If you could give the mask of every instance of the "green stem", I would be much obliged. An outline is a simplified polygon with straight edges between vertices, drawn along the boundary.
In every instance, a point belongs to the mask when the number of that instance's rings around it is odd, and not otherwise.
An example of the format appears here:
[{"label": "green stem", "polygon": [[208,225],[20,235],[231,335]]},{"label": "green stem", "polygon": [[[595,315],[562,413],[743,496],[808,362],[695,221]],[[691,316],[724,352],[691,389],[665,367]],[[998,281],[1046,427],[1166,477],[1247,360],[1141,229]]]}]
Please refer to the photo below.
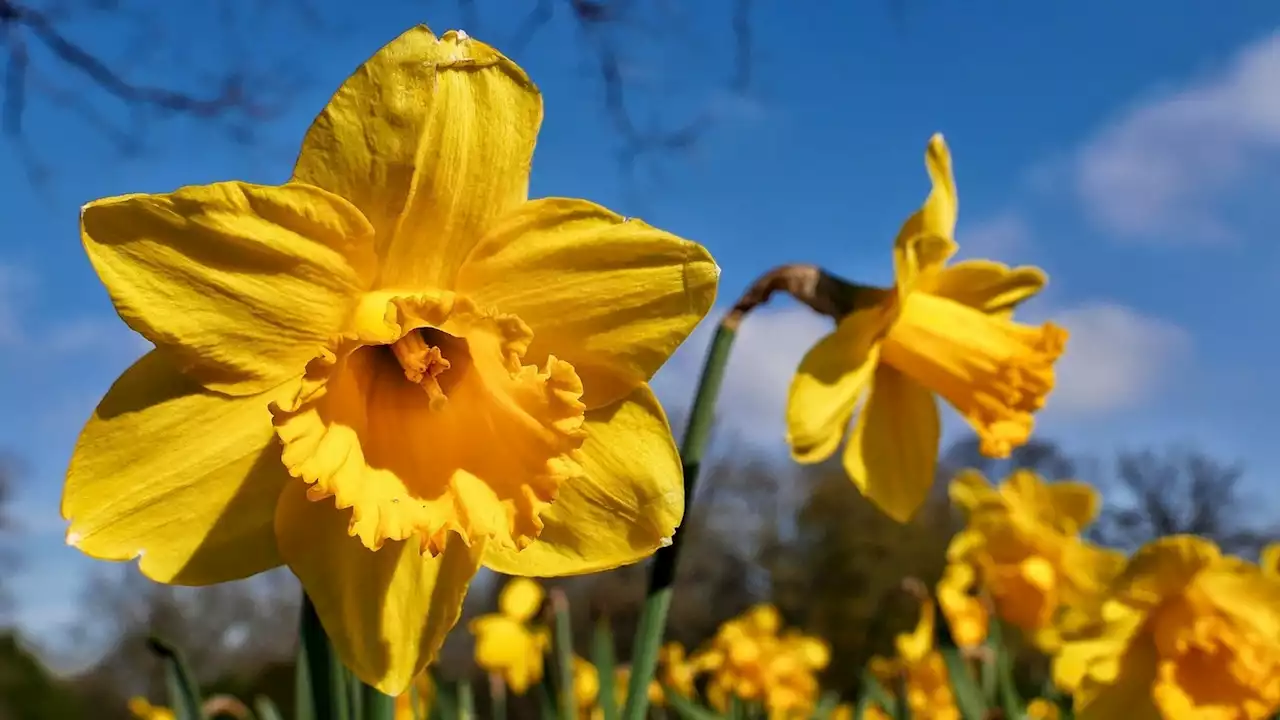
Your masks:
[{"label": "green stem", "polygon": [[458,715],[461,720],[474,720],[475,716],[473,690],[469,680],[465,679],[459,682],[458,691]]},{"label": "green stem", "polygon": [[348,686],[345,669],[337,658],[325,633],[315,609],[308,596],[304,592],[301,613],[300,639],[306,660],[311,696],[312,709],[316,720],[347,720],[349,716]]},{"label": "green stem", "polygon": [[[648,592],[639,621],[633,654],[626,704],[622,716],[623,720],[645,720],[648,708],[648,685],[656,669],[658,652],[663,639],[683,534],[678,531],[671,540],[671,544],[657,551],[649,582]],[[685,512],[686,517],[693,496],[704,452],[711,434],[716,403],[741,314],[733,313],[720,324],[711,343],[695,393],[681,450],[684,484]]]},{"label": "green stem", "polygon": [[494,720],[507,720],[507,695],[505,682],[501,676],[495,673],[489,674],[490,688],[491,713]]},{"label": "green stem", "polygon": [[558,707],[560,720],[574,720],[578,713],[576,700],[572,640],[572,629],[567,598],[561,590],[553,589],[551,593],[551,602],[554,615],[554,641],[557,677],[559,681],[558,692]]}]

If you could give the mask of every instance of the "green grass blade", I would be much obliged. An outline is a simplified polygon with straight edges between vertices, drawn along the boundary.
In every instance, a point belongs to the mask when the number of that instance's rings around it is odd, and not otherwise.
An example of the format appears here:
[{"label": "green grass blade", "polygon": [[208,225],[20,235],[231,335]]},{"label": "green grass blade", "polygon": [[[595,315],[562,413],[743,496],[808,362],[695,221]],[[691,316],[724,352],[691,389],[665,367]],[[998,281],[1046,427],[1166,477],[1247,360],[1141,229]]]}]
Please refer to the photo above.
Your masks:
[{"label": "green grass blade", "polygon": [[162,659],[165,669],[166,684],[168,689],[170,707],[174,712],[175,720],[203,720],[202,703],[199,688],[182,655],[177,649],[166,641],[156,637],[152,637],[147,640],[150,650]]},{"label": "green grass blade", "polygon": [[458,684],[458,714],[459,720],[474,720],[476,716],[475,713],[473,689],[469,680],[463,679]]},{"label": "green grass blade", "polygon": [[554,613],[554,653],[558,684],[558,701],[559,719],[564,720],[575,720],[577,714],[573,667],[572,630],[570,614],[567,599],[562,591],[556,589],[551,591],[551,600]]},{"label": "green grass blade", "polygon": [[703,707],[692,700],[675,692],[670,686],[663,686],[667,706],[682,720],[725,720],[722,716],[711,710]]},{"label": "green grass blade", "polygon": [[257,720],[283,720],[282,716],[274,702],[268,697],[260,695],[254,699],[254,710]]},{"label": "green grass blade", "polygon": [[838,705],[840,699],[839,694],[833,691],[830,691],[823,694],[820,699],[811,716],[811,720],[827,720]]},{"label": "green grass blade", "polygon": [[607,618],[602,617],[597,621],[593,637],[592,659],[600,676],[598,705],[604,720],[618,720],[619,712],[616,699],[615,684],[615,657],[613,636]]}]

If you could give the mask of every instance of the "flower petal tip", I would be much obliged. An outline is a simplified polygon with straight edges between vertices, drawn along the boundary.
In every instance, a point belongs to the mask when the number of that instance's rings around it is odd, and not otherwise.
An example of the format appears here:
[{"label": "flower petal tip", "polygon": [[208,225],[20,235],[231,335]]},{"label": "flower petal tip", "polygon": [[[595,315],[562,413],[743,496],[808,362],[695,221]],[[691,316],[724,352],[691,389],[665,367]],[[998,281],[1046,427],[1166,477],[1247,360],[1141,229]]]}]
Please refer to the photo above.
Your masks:
[{"label": "flower petal tip", "polygon": [[659,541],[659,547],[669,547],[673,545],[673,537],[668,536],[666,537],[662,537]]},{"label": "flower petal tip", "polygon": [[65,537],[65,542],[68,547],[78,548],[83,536],[81,533],[73,531],[69,529]]}]

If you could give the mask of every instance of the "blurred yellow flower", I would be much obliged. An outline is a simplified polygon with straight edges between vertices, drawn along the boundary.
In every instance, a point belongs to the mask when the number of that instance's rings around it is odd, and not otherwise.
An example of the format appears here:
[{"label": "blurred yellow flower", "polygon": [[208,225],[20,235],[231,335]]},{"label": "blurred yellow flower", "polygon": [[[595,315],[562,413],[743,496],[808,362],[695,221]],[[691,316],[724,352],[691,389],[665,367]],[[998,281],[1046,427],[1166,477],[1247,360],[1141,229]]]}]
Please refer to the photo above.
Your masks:
[{"label": "blurred yellow flower", "polygon": [[134,696],[128,702],[128,707],[131,714],[139,720],[175,720],[175,713],[167,707],[153,705],[145,698],[138,696]]},{"label": "blurred yellow flower", "polygon": [[771,718],[808,717],[816,704],[819,692],[817,675],[830,662],[830,650],[823,640],[792,631],[779,634],[782,624],[777,609],[769,604],[759,604],[723,624],[709,643],[689,660],[688,691],[681,693],[692,697],[694,674],[710,673],[706,691],[708,703],[722,712],[727,711],[731,697],[761,704]]},{"label": "blurred yellow flower", "polygon": [[975,647],[984,643],[988,634],[989,614],[983,601],[973,593],[977,579],[973,567],[963,563],[950,563],[936,587],[938,602],[957,645],[961,647]]},{"label": "blurred yellow flower", "polygon": [[949,489],[952,501],[967,512],[967,526],[953,538],[947,553],[951,565],[967,565],[977,570],[980,581],[990,593],[999,617],[1027,632],[1038,646],[1050,652],[1056,644],[1062,610],[1085,607],[1096,600],[1108,581],[1118,573],[1125,559],[1119,552],[1099,548],[1080,539],[1079,532],[1095,518],[1098,507],[1097,491],[1083,483],[1068,481],[1047,483],[1029,470],[1017,470],[995,489],[979,472],[969,470],[958,474]]},{"label": "blurred yellow flower", "polygon": [[1149,543],[1131,558],[1090,621],[1065,634],[1053,668],[1056,685],[1073,693],[1078,720],[1165,718],[1171,720],[1258,720],[1271,717],[1280,707],[1280,580],[1239,559],[1223,556],[1211,542],[1194,536],[1171,536]]},{"label": "blurred yellow flower", "polygon": [[[696,695],[695,683],[698,670],[686,657],[686,650],[679,642],[671,641],[663,645],[659,652],[659,661],[658,680],[683,697],[692,698]],[[661,704],[666,699],[660,696],[654,704]]]},{"label": "blurred yellow flower", "polygon": [[533,685],[541,681],[544,670],[544,656],[551,639],[547,629],[529,624],[541,605],[543,596],[542,588],[535,582],[526,578],[512,578],[503,588],[499,596],[499,613],[478,616],[470,622],[469,629],[476,638],[475,660],[478,667],[501,678],[515,695],[522,695]]},{"label": "blurred yellow flower", "polygon": [[639,561],[667,542],[683,517],[682,472],[666,417],[646,382],[708,311],[715,298],[719,270],[703,247],[583,200],[527,198],[532,155],[542,116],[541,96],[524,71],[492,48],[457,31],[437,36],[418,26],[383,47],[341,86],[307,132],[291,180],[280,187],[230,182],[96,200],[82,208],[81,233],[86,252],[122,319],[157,347],[119,377],[86,426],[70,463],[62,503],[70,544],[99,559],[139,560],[142,572],[161,583],[203,585],[246,577],[286,563],[301,581],[345,664],[362,680],[396,696],[424,668],[456,621],[469,581],[482,565],[510,575],[553,576],[593,572]]},{"label": "blurred yellow flower", "polygon": [[[945,661],[934,646],[936,610],[932,599],[922,598],[918,624],[913,632],[900,634],[895,640],[896,658],[873,657],[868,667],[885,688],[891,692],[901,684],[905,687],[905,699],[912,716],[940,720],[960,720],[960,715],[950,683]],[[898,697],[897,702],[903,702],[904,698]]]},{"label": "blurred yellow flower", "polygon": [[422,672],[415,678],[410,688],[396,697],[394,713],[395,720],[416,720],[429,717],[433,703],[435,687],[429,672]]},{"label": "blurred yellow flower", "polygon": [[1029,702],[1026,708],[1026,716],[1027,720],[1060,720],[1061,714],[1061,710],[1057,704],[1041,698],[1035,698]]},{"label": "blurred yellow flower", "polygon": [[1003,458],[1030,437],[1034,415],[1054,386],[1054,363],[1063,351],[1068,333],[1050,322],[1036,328],[1012,322],[1013,307],[1037,293],[1047,281],[1043,272],[1033,267],[1012,268],[986,259],[946,264],[957,248],[953,238],[958,204],[949,151],[941,135],[931,137],[925,159],[933,188],[921,209],[905,221],[894,246],[895,285],[892,289],[862,288],[862,305],[840,320],[835,331],[818,342],[804,358],[791,385],[787,414],[789,442],[794,459],[805,464],[823,461],[834,453],[859,407],[843,456],[844,468],[861,491],[890,516],[905,523],[922,504],[933,481],[941,427],[934,394],[950,403],[978,433],[983,454]]}]

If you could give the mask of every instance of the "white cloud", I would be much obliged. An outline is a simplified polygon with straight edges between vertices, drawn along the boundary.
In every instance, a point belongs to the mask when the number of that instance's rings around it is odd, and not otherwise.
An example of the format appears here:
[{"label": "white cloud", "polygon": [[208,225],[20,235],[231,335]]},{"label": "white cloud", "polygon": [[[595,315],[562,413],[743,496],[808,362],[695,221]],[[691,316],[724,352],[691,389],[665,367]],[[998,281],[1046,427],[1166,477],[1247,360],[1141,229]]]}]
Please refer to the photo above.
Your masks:
[{"label": "white cloud", "polygon": [[[744,320],[735,340],[718,403],[718,432],[727,432],[753,444],[768,447],[785,448],[785,406],[790,380],[806,351],[834,326],[831,320],[806,308],[793,306],[779,309],[759,309]],[[696,381],[721,313],[713,312],[680,349],[655,380],[654,387],[669,411],[679,413],[688,409]]]},{"label": "white cloud", "polygon": [[1135,241],[1183,242],[1221,241],[1232,237],[1233,230],[1214,209],[1227,192],[1244,188],[1250,178],[1280,169],[1280,67],[1280,31],[1242,50],[1221,70],[1133,108],[1087,142],[1073,162],[1074,187],[1092,218],[1118,237]]},{"label": "white cloud", "polygon": [[1057,385],[1047,408],[1054,413],[1095,416],[1139,407],[1163,388],[1173,375],[1178,365],[1189,357],[1192,347],[1191,337],[1185,330],[1168,321],[1144,315],[1122,305],[1105,302],[1091,302],[1055,314],[1051,319],[1071,332],[1066,352],[1057,367]]},{"label": "white cloud", "polygon": [[971,257],[1001,258],[1025,249],[1031,234],[1028,225],[1020,215],[1007,211],[971,224],[961,226],[958,233],[958,239],[961,254]]}]

